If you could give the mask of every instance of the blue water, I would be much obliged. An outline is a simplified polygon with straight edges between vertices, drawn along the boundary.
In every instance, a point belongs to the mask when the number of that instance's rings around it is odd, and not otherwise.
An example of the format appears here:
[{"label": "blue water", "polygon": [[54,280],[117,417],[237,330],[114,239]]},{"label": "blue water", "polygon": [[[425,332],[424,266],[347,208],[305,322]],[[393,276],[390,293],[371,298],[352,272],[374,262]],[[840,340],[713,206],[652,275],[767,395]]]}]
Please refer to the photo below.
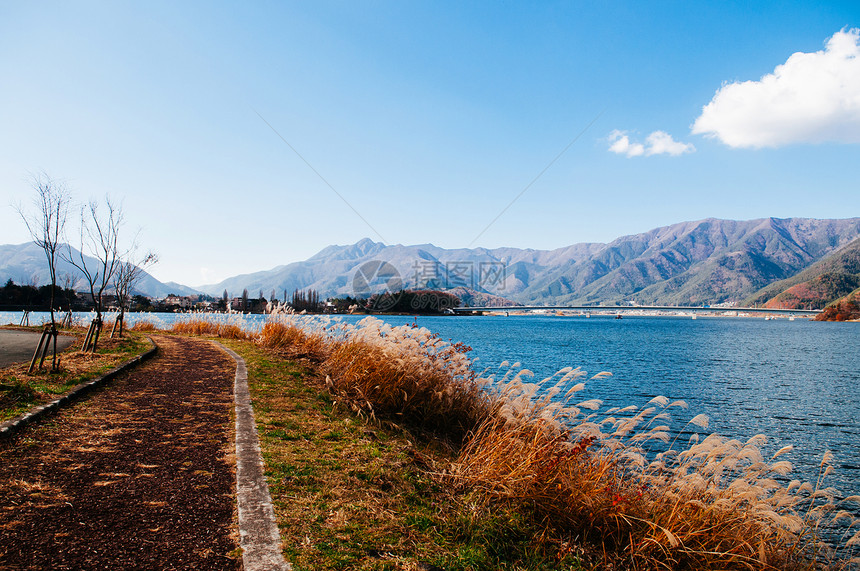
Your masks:
[{"label": "blue water", "polygon": [[[795,464],[794,477],[814,481],[822,454],[828,449],[834,452],[836,469],[827,482],[847,495],[860,493],[860,323],[828,323],[800,320],[749,318],[718,318],[626,317],[618,321],[611,316],[573,317],[532,316],[510,317],[419,317],[416,322],[448,339],[470,344],[476,369],[495,368],[501,361],[520,361],[539,380],[566,366],[581,367],[590,374],[609,370],[614,376],[585,383],[587,387],[577,398],[601,398],[607,406],[642,405],[657,394],[689,403],[687,411],[675,409],[673,416],[682,423],[702,412],[711,417],[709,431],[744,440],[759,433],[768,436],[767,450],[774,451],[787,444],[795,444],[795,452],[784,458]],[[393,325],[412,324],[412,316],[392,316],[383,318]],[[0,323],[17,322],[21,313],[0,313]],[[176,317],[165,313],[156,315],[169,324]],[[257,323],[263,316],[246,316]],[[131,314],[129,324],[138,317]]]}]

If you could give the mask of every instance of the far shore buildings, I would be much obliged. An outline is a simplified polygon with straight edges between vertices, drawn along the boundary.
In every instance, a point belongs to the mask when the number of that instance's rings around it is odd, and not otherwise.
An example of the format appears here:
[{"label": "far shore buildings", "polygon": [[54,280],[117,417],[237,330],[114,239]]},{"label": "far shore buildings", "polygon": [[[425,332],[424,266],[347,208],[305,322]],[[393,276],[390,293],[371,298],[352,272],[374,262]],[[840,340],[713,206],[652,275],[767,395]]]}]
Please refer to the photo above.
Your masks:
[{"label": "far shore buildings", "polygon": [[168,295],[163,301],[164,306],[168,309],[178,309],[182,310],[186,309],[190,309],[194,307],[197,301],[196,295],[194,299],[190,296],[184,296]]}]

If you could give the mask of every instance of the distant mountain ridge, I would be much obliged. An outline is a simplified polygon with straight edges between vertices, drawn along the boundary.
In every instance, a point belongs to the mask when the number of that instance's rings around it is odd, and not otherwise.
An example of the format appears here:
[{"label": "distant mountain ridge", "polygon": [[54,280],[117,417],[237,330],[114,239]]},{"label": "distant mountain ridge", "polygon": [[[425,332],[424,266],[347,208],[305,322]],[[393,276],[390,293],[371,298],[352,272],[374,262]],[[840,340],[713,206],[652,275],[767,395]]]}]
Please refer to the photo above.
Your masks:
[{"label": "distant mountain ridge", "polygon": [[528,304],[546,305],[565,304],[605,304],[690,305],[738,303],[770,283],[789,278],[860,237],[860,218],[840,219],[768,218],[745,221],[710,219],[670,225],[639,234],[621,237],[607,244],[582,243],[552,250],[509,248],[444,249],[430,244],[406,246],[400,244],[388,246],[366,238],[347,246],[328,246],[307,260],[284,265],[269,270],[234,277],[199,289],[211,295],[220,295],[226,289],[232,296],[246,288],[253,294],[275,292],[277,298],[294,290],[313,288],[324,297],[356,295],[355,276],[368,262],[384,262],[397,271],[400,287],[465,288]]},{"label": "distant mountain ridge", "polygon": [[590,259],[555,273],[527,292],[532,302],[540,303],[551,299],[556,303],[573,303],[577,304],[634,302],[647,305],[695,305],[739,302],[753,292],[774,281],[792,276],[836,249],[856,238],[860,232],[860,219],[830,220],[769,218],[749,221],[737,221],[710,219],[658,228],[643,234],[623,237],[612,242]]},{"label": "distant mountain ridge", "polygon": [[[264,297],[290,298],[294,290],[314,289],[323,297],[365,296],[372,292],[367,281],[375,288],[433,288],[459,291],[476,303],[501,302],[490,295],[529,305],[595,305],[599,304],[682,305],[740,304],[773,284],[794,277],[823,260],[860,239],[860,219],[769,218],[744,221],[710,219],[675,224],[619,238],[609,243],[580,243],[552,250],[523,249],[514,247],[445,249],[432,244],[410,245],[387,245],[365,238],[352,245],[326,247],[308,259],[198,287],[162,283],[147,274],[137,289],[144,294],[159,297],[172,293],[185,296],[201,292],[220,297],[225,289],[232,298],[247,289],[252,297],[262,290]],[[37,273],[44,284],[47,276],[43,252],[33,244],[0,247],[0,279],[26,283]],[[789,284],[774,291],[773,296],[796,283]],[[70,270],[61,266],[60,274]]]},{"label": "distant mountain ridge", "polygon": [[[0,245],[0,280],[4,283],[10,279],[18,285],[33,283],[40,285],[51,284],[45,252],[33,242],[15,245]],[[200,293],[192,288],[172,282],[162,283],[144,271],[132,294],[140,293],[153,297],[165,297],[171,293],[178,295],[194,295]],[[81,292],[87,290],[88,286],[76,268],[58,257],[57,270],[57,285],[64,286],[63,279],[66,274],[72,277],[72,288]],[[87,257],[88,263],[96,264],[96,259]],[[77,257],[78,251],[72,247],[72,255]]]}]

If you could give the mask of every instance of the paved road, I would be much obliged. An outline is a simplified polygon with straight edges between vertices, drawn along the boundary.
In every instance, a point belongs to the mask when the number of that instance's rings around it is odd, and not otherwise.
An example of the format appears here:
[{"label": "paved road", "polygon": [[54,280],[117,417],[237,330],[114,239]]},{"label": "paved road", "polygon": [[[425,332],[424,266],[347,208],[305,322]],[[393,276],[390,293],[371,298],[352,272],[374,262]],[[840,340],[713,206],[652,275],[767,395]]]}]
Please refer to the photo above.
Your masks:
[{"label": "paved road", "polygon": [[[25,331],[4,329],[0,329],[0,367],[4,367],[17,362],[24,362],[28,361],[32,358],[39,341],[41,333]],[[57,350],[60,351],[65,349],[71,345],[76,338],[69,336],[59,335],[57,341]]]}]

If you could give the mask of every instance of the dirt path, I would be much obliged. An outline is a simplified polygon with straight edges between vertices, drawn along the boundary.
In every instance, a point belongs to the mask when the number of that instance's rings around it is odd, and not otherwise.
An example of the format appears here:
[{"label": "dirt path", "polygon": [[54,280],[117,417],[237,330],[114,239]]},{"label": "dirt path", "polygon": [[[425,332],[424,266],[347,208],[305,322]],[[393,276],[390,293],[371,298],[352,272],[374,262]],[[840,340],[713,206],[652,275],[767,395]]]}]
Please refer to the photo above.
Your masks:
[{"label": "dirt path", "polygon": [[148,362],[117,378],[109,387],[6,442],[0,442],[0,569],[239,569],[241,558],[234,553],[238,545],[234,522],[234,505],[231,418],[234,361],[207,341],[178,337],[158,337],[159,352]]}]

